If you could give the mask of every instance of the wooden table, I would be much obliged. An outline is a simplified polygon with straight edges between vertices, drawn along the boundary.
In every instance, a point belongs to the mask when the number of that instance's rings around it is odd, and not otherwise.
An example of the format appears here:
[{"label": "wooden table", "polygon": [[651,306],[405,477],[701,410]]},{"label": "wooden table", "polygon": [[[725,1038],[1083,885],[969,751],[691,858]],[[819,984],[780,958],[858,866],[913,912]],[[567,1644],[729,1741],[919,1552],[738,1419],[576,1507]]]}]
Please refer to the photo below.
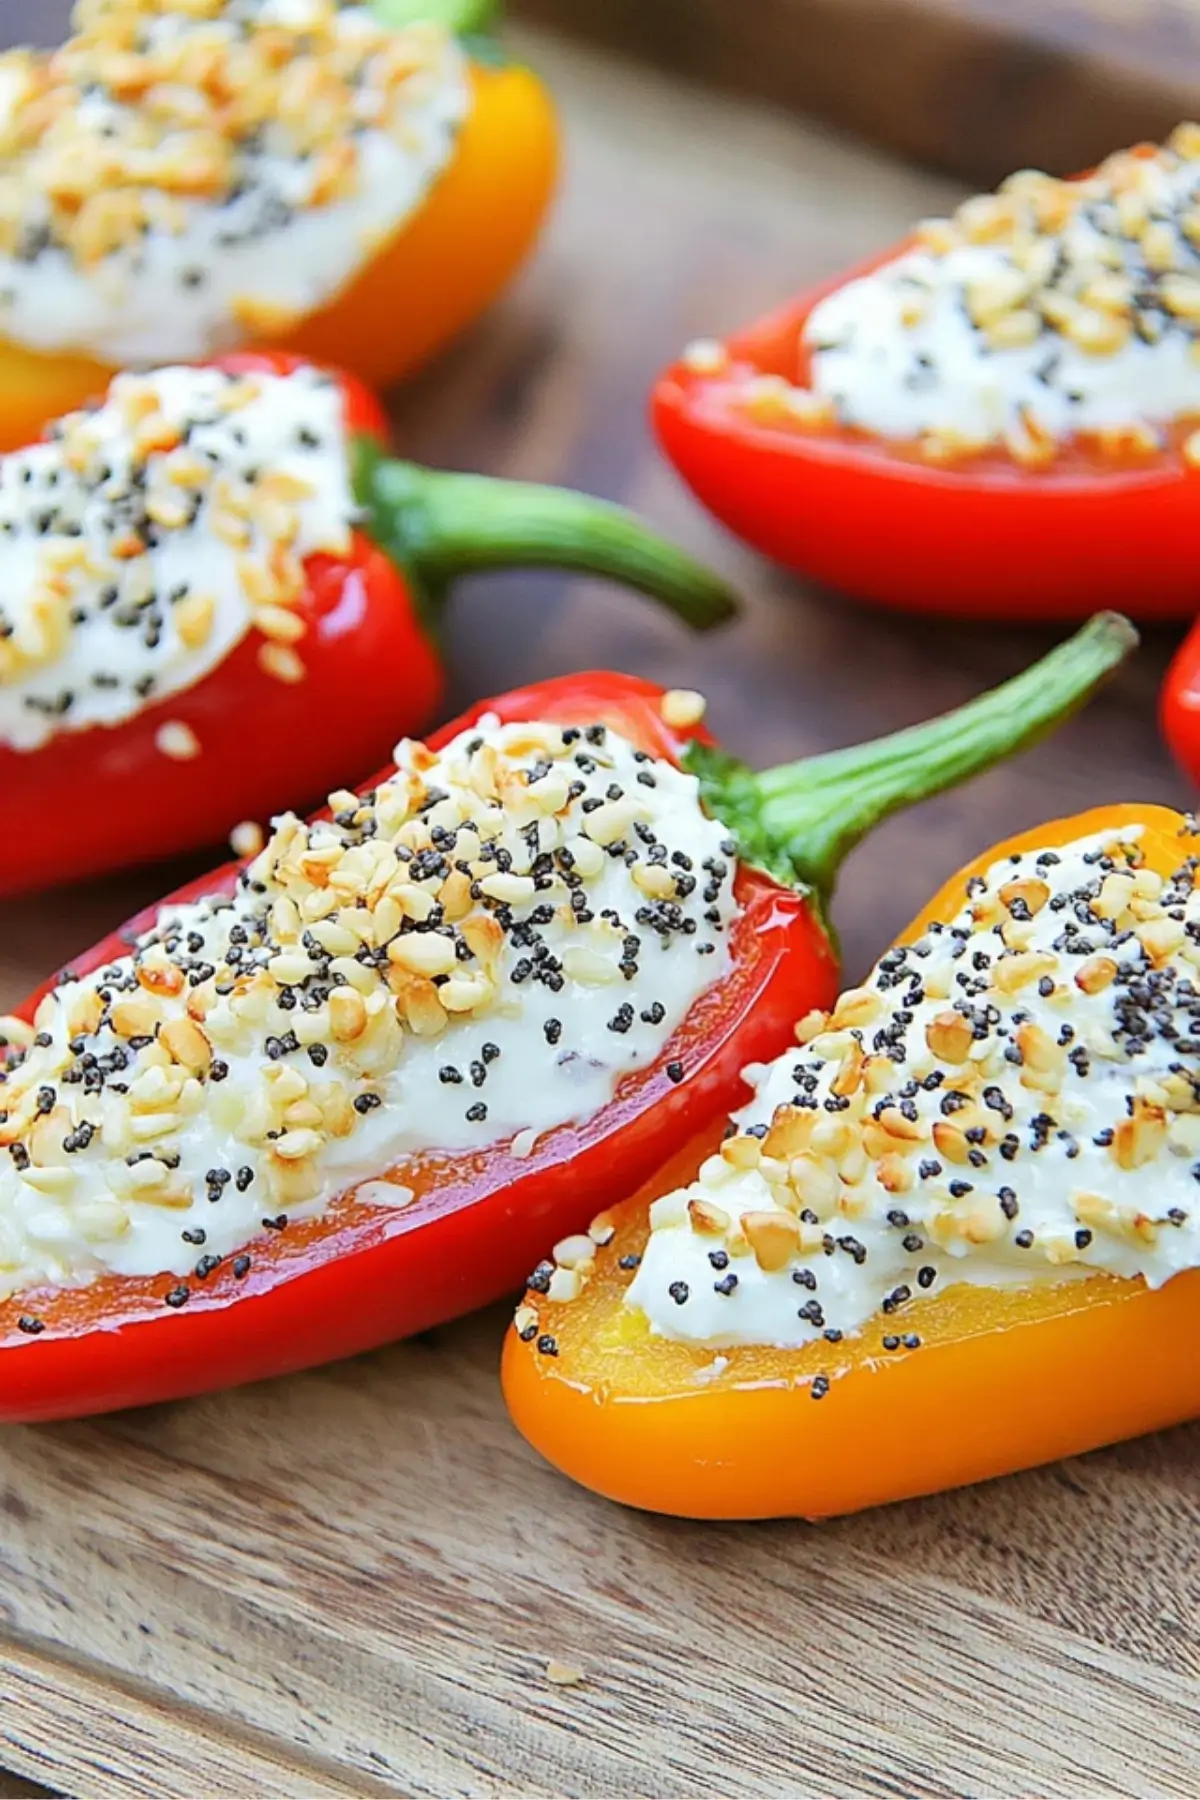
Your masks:
[{"label": "wooden table", "polygon": [[646,58],[676,76],[686,74],[817,116],[910,158],[988,186],[1012,169],[1031,165],[1063,174],[1089,166],[1120,145],[1164,137],[1180,119],[1195,116],[1200,65],[1200,13],[1194,0],[739,0],[601,0],[509,0],[522,16]]},{"label": "wooden table", "polygon": [[[1196,1795],[1200,1725],[1200,1431],[1183,1430],[1041,1472],[818,1529],[790,1524],[721,1529],[633,1516],[576,1491],[538,1463],[507,1426],[496,1385],[501,1308],[405,1345],[296,1379],[90,1424],[6,1432],[0,1450],[0,1764],[57,1789],[88,1795],[294,1794],[972,1796]],[[402,444],[430,459],[577,483],[631,501],[742,582],[745,617],[719,640],[691,640],[635,600],[596,586],[542,578],[479,580],[457,597],[448,631],[456,700],[583,664],[611,664],[709,691],[716,728],[742,754],[765,762],[854,740],[957,702],[1046,647],[1054,634],[932,626],[874,616],[801,588],[728,543],[694,508],[650,447],[641,412],[649,375],[685,338],[720,328],[892,237],[905,222],[954,198],[946,185],[792,123],[524,34],[518,42],[551,75],[569,114],[570,176],[540,262],[484,327],[404,396],[397,413]],[[858,974],[949,869],[1006,831],[1107,798],[1184,799],[1154,734],[1153,699],[1171,641],[1156,637],[1118,685],[1048,747],[883,831],[852,860],[837,905],[850,972]],[[179,873],[158,871],[0,908],[0,1005]],[[583,1685],[550,1683],[548,1659],[578,1666]]]}]

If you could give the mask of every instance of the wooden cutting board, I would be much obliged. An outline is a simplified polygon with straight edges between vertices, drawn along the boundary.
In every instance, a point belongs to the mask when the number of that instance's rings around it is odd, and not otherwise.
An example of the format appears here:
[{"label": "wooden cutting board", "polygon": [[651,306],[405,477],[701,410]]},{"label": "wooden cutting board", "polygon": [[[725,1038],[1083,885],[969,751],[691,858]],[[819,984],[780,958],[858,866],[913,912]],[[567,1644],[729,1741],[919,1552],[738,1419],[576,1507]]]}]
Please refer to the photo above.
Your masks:
[{"label": "wooden cutting board", "polygon": [[[976,1490],[826,1526],[703,1527],[625,1513],[575,1490],[540,1464],[508,1428],[495,1381],[503,1308],[419,1340],[300,1378],[97,1422],[0,1433],[0,1764],[57,1790],[89,1796],[320,1795],[1025,1796],[1196,1796],[1200,1701],[1200,1430],[1184,1430]],[[718,640],[692,641],[636,600],[590,584],[510,578],[474,582],[453,604],[448,632],[457,700],[567,668],[604,662],[710,691],[716,728],[740,752],[764,762],[865,737],[961,700],[1047,646],[1054,634],[935,626],[865,614],[801,588],[732,545],[699,514],[652,451],[641,418],[650,374],[687,337],[721,328],[865,252],[954,195],[947,185],[760,112],[523,34],[518,44],[551,75],[569,116],[569,177],[556,223],[536,268],[484,327],[404,396],[397,413],[401,443],[430,459],[582,484],[631,501],[742,581],[746,616]],[[858,973],[957,862],[1012,829],[1107,798],[1184,799],[1154,735],[1153,695],[1172,641],[1163,635],[1089,712],[1020,763],[888,827],[852,861],[838,903],[850,973]],[[0,1007],[183,871],[176,868],[0,907]],[[552,1659],[581,1672],[571,1687],[548,1678]]]},{"label": "wooden cutting board", "polygon": [[826,119],[906,156],[988,186],[1016,167],[1033,166],[1064,174],[1089,166],[1111,149],[1145,138],[1158,139],[1200,107],[1200,9],[1194,0],[738,0],[512,0],[521,14],[649,59],[674,75],[689,74]]}]

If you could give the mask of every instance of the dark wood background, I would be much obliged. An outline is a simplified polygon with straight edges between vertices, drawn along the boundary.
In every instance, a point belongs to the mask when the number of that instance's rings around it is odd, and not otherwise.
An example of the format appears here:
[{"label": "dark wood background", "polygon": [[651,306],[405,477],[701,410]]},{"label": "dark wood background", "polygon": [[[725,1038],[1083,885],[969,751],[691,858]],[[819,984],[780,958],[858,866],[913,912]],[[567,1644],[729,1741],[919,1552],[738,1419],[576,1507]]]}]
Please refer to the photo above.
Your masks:
[{"label": "dark wood background", "polygon": [[[801,1527],[694,1529],[619,1512],[569,1488],[537,1463],[507,1426],[495,1384],[502,1310],[316,1375],[92,1424],[3,1433],[0,1447],[0,1764],[74,1794],[732,1794],[993,1796],[1194,1795],[1200,1666],[1200,1440],[1194,1427],[1065,1466],[814,1531]],[[587,583],[516,577],[464,584],[447,619],[453,702],[586,664],[617,666],[708,691],[715,727],[735,750],[762,763],[861,739],[949,706],[1021,666],[1059,635],[884,617],[807,588],[742,551],[701,515],[656,455],[642,420],[651,375],[688,337],[719,331],[893,238],[910,219],[953,202],[953,185],[790,119],[529,33],[516,43],[551,76],[567,114],[568,179],[538,263],[472,336],[396,400],[398,442],[434,462],[572,483],[630,502],[736,578],[747,600],[741,622],[718,638],[692,639],[636,599]],[[854,977],[949,871],[1003,833],[1106,799],[1186,800],[1155,733],[1155,694],[1174,636],[1163,631],[1087,714],[1023,760],[884,828],[851,862],[835,909]],[[181,873],[159,869],[0,907],[0,1006]],[[556,1690],[544,1678],[550,1656],[581,1665],[586,1686]],[[14,33],[50,8],[9,3],[4,19]]]},{"label": "dark wood background", "polygon": [[520,14],[648,59],[672,75],[687,74],[814,115],[933,167],[988,185],[1012,169],[1032,165],[1065,174],[1088,166],[1113,148],[1145,138],[1158,139],[1200,106],[1200,14],[1192,0],[737,0],[511,0]]}]

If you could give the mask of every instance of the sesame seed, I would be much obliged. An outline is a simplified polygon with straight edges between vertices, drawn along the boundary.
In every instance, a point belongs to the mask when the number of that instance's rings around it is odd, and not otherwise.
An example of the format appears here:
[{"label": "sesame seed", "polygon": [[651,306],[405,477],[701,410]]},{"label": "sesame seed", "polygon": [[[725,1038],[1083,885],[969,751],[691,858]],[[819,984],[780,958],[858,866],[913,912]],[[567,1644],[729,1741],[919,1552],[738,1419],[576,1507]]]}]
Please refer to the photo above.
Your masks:
[{"label": "sesame seed", "polygon": [[261,827],[252,821],[246,821],[234,827],[230,835],[230,843],[235,855],[240,858],[249,859],[258,855],[264,846],[265,838]]},{"label": "sesame seed", "polygon": [[685,730],[693,728],[700,723],[706,710],[706,702],[704,696],[693,690],[673,689],[664,693],[660,705],[661,714],[665,723],[674,730]]},{"label": "sesame seed", "polygon": [[189,761],[201,755],[201,743],[192,728],[182,721],[169,721],[159,727],[155,735],[155,745],[161,754],[173,761]]}]

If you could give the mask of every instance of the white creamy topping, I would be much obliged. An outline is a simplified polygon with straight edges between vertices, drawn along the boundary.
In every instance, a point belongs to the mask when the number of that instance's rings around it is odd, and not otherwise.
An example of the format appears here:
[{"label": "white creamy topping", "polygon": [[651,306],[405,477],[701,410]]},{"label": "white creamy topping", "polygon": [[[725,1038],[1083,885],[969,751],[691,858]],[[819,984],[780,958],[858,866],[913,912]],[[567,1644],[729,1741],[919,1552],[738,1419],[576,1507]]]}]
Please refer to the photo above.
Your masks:
[{"label": "white creamy topping", "polygon": [[[398,773],[371,796],[333,795],[334,820],[307,825],[285,816],[232,899],[168,908],[132,956],[59,988],[40,1004],[29,1050],[0,1086],[0,1294],[87,1282],[101,1272],[184,1275],[204,1259],[241,1250],[269,1221],[312,1216],[353,1184],[382,1175],[423,1151],[475,1150],[517,1137],[526,1155],[538,1133],[593,1116],[612,1099],[621,1075],[654,1062],[699,995],[730,966],[725,933],[737,910],[724,828],[701,812],[697,781],[601,726],[502,725],[488,717],[436,755],[407,740],[397,750]],[[375,1179],[367,1199],[384,1204],[389,1187]]]},{"label": "white creamy topping", "polygon": [[876,1323],[904,1344],[904,1303],[957,1283],[1010,1287],[1073,1279],[1098,1269],[1159,1285],[1200,1262],[1200,988],[1200,898],[1191,861],[1167,884],[1139,864],[1135,831],[998,861],[952,923],[884,956],[864,986],[843,996],[831,1019],[810,1021],[808,1044],[746,1074],[757,1094],[736,1120],[740,1132],[704,1163],[694,1183],[653,1203],[646,1252],[625,1297],[663,1337],[716,1347],[749,1344],[795,1347]]},{"label": "white creamy topping", "polygon": [[[834,402],[841,422],[890,438],[914,440],[929,432],[948,433],[980,447],[1032,426],[1053,439],[1169,421],[1200,412],[1200,367],[1190,330],[1168,330],[1152,344],[1130,334],[1110,354],[1098,354],[1041,329],[1028,343],[993,350],[964,310],[962,296],[968,286],[1003,281],[1010,263],[1006,251],[987,245],[968,245],[940,257],[918,249],[828,296],[811,314],[804,335],[816,348],[812,357],[814,390]],[[920,309],[919,324],[904,324],[915,309]],[[1081,222],[1076,233],[1085,237],[1090,229]]]},{"label": "white creamy topping", "polygon": [[1119,152],[1085,182],[1063,182],[1029,171],[1013,176],[996,194],[969,200],[952,221],[933,221],[921,228],[919,246],[830,294],[813,308],[802,335],[811,353],[811,394],[795,396],[801,411],[824,402],[838,423],[891,439],[921,442],[934,457],[1003,443],[1022,462],[1049,460],[1056,444],[1074,436],[1114,448],[1153,449],[1161,440],[1161,428],[1200,411],[1200,131],[1187,125],[1154,155]]},{"label": "white creamy topping", "polygon": [[432,24],[391,31],[367,5],[339,7],[330,0],[292,0],[246,6],[214,0],[180,9],[161,0],[82,0],[75,10],[76,35],[52,57],[13,51],[0,65],[0,334],[36,351],[85,351],[108,363],[135,365],[200,358],[249,340],[275,337],[334,298],[417,208],[452,155],[456,134],[471,105],[466,61],[452,36]]},{"label": "white creamy topping", "polygon": [[[264,634],[264,668],[282,653],[285,679],[299,662],[306,623],[295,609],[305,594],[303,559],[316,552],[346,553],[354,512],[340,389],[329,377],[307,367],[287,376],[230,377],[213,368],[171,367],[143,376],[118,376],[98,409],[69,416],[48,441],[0,458],[0,745],[32,751],[57,732],[116,725],[157,701],[191,687],[221,663],[254,626]],[[169,732],[160,746],[172,755]]]}]

